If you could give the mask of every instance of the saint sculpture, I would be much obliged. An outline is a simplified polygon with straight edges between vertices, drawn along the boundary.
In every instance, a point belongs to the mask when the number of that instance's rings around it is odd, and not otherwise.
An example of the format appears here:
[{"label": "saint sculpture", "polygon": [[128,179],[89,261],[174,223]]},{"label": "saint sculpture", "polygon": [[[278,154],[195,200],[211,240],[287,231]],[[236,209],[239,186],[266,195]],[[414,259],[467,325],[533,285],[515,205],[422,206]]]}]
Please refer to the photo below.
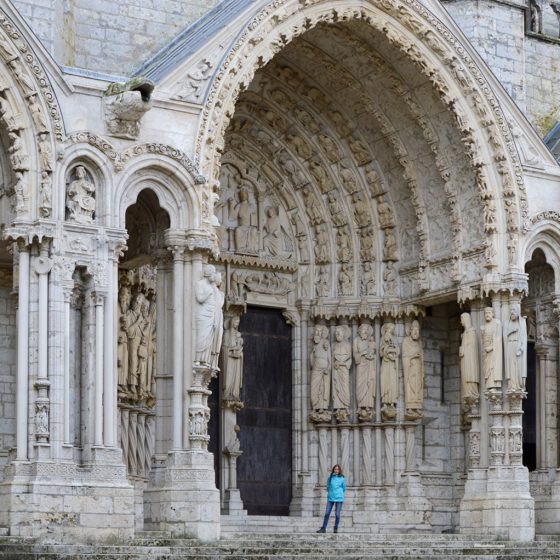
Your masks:
[{"label": "saint sculpture", "polygon": [[422,343],[420,337],[420,326],[418,321],[414,320],[411,325],[409,331],[403,340],[402,351],[405,397],[405,416],[407,420],[415,420],[422,417],[424,381],[424,371]]}]

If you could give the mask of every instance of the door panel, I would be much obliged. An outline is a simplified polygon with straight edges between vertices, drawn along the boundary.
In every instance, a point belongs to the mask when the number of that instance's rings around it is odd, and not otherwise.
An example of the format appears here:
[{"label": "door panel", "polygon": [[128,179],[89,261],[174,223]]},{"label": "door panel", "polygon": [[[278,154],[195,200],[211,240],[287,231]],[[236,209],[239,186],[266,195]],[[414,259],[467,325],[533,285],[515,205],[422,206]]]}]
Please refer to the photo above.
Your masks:
[{"label": "door panel", "polygon": [[289,506],[291,499],[292,477],[292,374],[291,327],[286,324],[281,311],[261,308],[248,308],[247,313],[242,316],[240,327],[244,342],[244,363],[242,396],[245,406],[237,415],[237,421],[240,427],[239,439],[243,453],[238,460],[237,478],[242,500],[249,514],[256,515],[289,515]]}]

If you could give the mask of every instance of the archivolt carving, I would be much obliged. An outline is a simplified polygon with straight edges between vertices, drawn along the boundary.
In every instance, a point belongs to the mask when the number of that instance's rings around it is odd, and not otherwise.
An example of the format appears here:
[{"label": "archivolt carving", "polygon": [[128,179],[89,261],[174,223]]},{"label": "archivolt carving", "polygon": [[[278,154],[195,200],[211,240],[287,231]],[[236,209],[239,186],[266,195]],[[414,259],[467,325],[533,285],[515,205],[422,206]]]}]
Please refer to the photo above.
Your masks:
[{"label": "archivolt carving", "polygon": [[52,123],[52,132],[57,140],[61,141],[63,136],[63,124],[59,107],[53,90],[47,77],[29,45],[25,41],[5,12],[0,11],[0,26],[3,30],[0,34],[0,55],[7,64],[14,75],[15,81],[19,84],[24,96],[29,96],[26,100],[30,113],[42,122],[38,130],[39,132],[43,126],[45,131],[50,131],[51,128],[47,122],[37,95],[40,91],[41,101],[45,102],[48,107],[48,114]]},{"label": "archivolt carving", "polygon": [[[427,73],[445,103],[454,111],[453,84],[448,85],[445,81],[447,77],[430,65],[416,46],[399,32],[392,33],[379,16],[379,10],[386,12],[409,29],[417,42],[422,39],[443,62],[449,65],[458,86],[479,94],[489,111],[493,113],[500,128],[505,148],[519,193],[522,219],[527,216],[527,203],[521,170],[508,126],[491,90],[473,61],[465,52],[458,41],[447,28],[419,3],[412,0],[405,4],[396,0],[391,2],[376,0],[357,7],[347,4],[340,8],[329,8],[328,12],[315,9],[307,14],[306,8],[296,11],[294,2],[277,0],[266,7],[254,18],[231,49],[218,73],[208,98],[208,103],[203,116],[196,148],[196,158],[205,157],[203,165],[209,172],[216,173],[220,148],[228,121],[232,114],[236,98],[235,93],[249,84],[257,67],[265,64],[279,50],[301,33],[321,22],[346,21],[361,18],[377,28],[384,27],[389,38],[411,58],[417,61],[421,71]],[[265,52],[259,57],[254,57],[255,47],[264,42],[264,37],[270,37],[270,42]],[[279,10],[283,10],[282,25],[273,16]],[[247,69],[240,73],[228,71],[233,65]],[[217,138],[217,152],[210,153],[209,144],[216,145]],[[478,114],[481,120],[486,118],[481,115],[483,106],[479,103]],[[249,61],[258,59],[258,63],[250,67]],[[476,154],[472,161],[479,162],[481,158]],[[476,142],[469,144],[476,149]],[[276,40],[281,32],[282,40]],[[305,20],[305,26],[298,23]],[[208,138],[208,146],[203,142]],[[422,31],[429,28],[431,32]]]}]

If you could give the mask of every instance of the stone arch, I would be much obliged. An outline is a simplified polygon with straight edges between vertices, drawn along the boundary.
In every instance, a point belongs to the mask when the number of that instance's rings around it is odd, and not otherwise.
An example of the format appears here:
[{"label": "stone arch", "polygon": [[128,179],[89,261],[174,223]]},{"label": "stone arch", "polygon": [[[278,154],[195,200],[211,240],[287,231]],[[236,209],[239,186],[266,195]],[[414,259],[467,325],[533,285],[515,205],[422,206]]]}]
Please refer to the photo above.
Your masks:
[{"label": "stone arch", "polygon": [[105,154],[100,150],[88,144],[72,144],[65,152],[65,158],[61,165],[55,170],[53,181],[55,188],[53,195],[53,215],[61,220],[65,220],[65,215],[68,175],[76,165],[84,164],[93,178],[96,188],[96,222],[103,225],[109,225],[108,217],[110,213],[109,198],[108,193],[113,192],[113,177],[110,164]]},{"label": "stone arch", "polygon": [[4,188],[5,200],[13,198],[11,216],[3,223],[10,223],[15,216],[31,219],[52,218],[53,178],[54,161],[53,156],[56,152],[56,142],[62,140],[63,132],[63,125],[56,97],[41,63],[36,57],[23,35],[3,12],[0,16],[0,75],[3,84],[0,90],[0,118],[9,138],[9,158],[13,176],[4,178]]},{"label": "stone arch", "polygon": [[558,342],[559,334],[557,313],[558,275],[558,253],[556,249],[557,241],[550,243],[557,237],[557,233],[545,230],[537,234],[528,246],[524,257],[525,271],[528,276],[528,292],[522,303],[522,311],[527,323],[527,336],[528,342],[526,391],[528,395],[524,405],[523,435],[524,445],[523,461],[530,471],[557,466],[556,453],[549,453],[549,441],[557,441],[558,435],[555,414],[551,415],[547,407],[548,398],[557,399],[556,375],[558,359]]},{"label": "stone arch", "polygon": [[171,227],[181,229],[196,229],[201,227],[201,205],[200,194],[195,191],[192,178],[174,162],[149,156],[138,160],[126,167],[118,181],[110,204],[112,216],[111,221],[115,227],[123,227],[126,209],[135,201],[139,193],[148,186],[155,192],[161,206],[166,210],[170,217]]},{"label": "stone arch", "polygon": [[[429,12],[417,3],[407,4],[395,2],[346,3],[340,6],[326,8],[320,5],[307,3],[302,7],[295,2],[289,2],[279,7],[274,3],[265,7],[240,36],[239,40],[226,56],[207,97],[207,108],[202,118],[197,141],[196,152],[205,173],[215,178],[219,165],[218,161],[226,128],[233,113],[233,109],[240,92],[248,88],[256,72],[296,38],[321,23],[363,21],[380,32],[406,55],[429,80],[455,121],[473,172],[481,206],[494,215],[497,225],[488,225],[486,235],[493,247],[493,264],[503,269],[510,265],[500,248],[503,242],[494,234],[509,232],[516,243],[520,220],[526,217],[525,193],[518,160],[507,124],[490,89],[473,61],[461,47],[460,42]],[[440,172],[448,174],[448,168],[442,163]]]}]

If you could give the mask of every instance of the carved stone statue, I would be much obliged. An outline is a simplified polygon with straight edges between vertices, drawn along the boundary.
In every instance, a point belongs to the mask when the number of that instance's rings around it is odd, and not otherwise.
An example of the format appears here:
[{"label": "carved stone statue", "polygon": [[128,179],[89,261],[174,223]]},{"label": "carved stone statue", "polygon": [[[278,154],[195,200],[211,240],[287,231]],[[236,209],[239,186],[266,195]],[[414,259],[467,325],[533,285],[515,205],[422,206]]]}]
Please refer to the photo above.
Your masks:
[{"label": "carved stone statue", "polygon": [[508,381],[508,390],[525,390],[527,373],[526,369],[527,363],[527,332],[525,318],[521,317],[519,305],[512,303],[510,311],[510,317],[505,327],[504,334],[505,377]]},{"label": "carved stone statue", "polygon": [[236,204],[233,198],[228,199],[228,216],[230,220],[236,220],[237,224],[234,234],[235,250],[239,252],[254,252],[257,248],[257,229],[256,225],[257,221],[256,213],[249,200],[249,193],[247,189],[241,188],[238,194],[239,200]]},{"label": "carved stone statue", "polygon": [[384,295],[395,295],[396,291],[396,287],[397,279],[396,272],[392,261],[387,261],[385,269],[383,273],[384,287]]},{"label": "carved stone statue", "polygon": [[355,373],[356,377],[356,401],[358,409],[358,414],[361,420],[371,420],[373,411],[376,391],[376,367],[375,360],[376,346],[373,334],[373,327],[367,323],[362,323],[358,329],[358,336],[353,343],[353,349],[354,361],[356,365]]},{"label": "carved stone statue", "polygon": [[493,310],[490,306],[484,309],[484,315],[486,323],[481,327],[482,333],[483,371],[487,389],[501,388],[502,380],[502,365],[503,361],[502,342],[502,329],[501,322],[494,318]]},{"label": "carved stone statue", "polygon": [[[314,411],[321,412],[328,411],[330,399],[331,369],[331,347],[328,338],[328,330],[326,326],[322,325],[316,325],[313,334],[313,347],[310,356],[311,378],[311,406]],[[314,421],[319,421],[322,417],[316,416]]]},{"label": "carved stone statue", "polygon": [[380,227],[384,229],[394,227],[394,223],[391,208],[389,204],[384,197],[380,197],[377,207],[379,223]]},{"label": "carved stone statue", "polygon": [[127,311],[125,316],[127,337],[128,370],[127,383],[133,394],[137,394],[139,382],[139,350],[141,341],[143,321],[142,310],[145,298],[143,294],[139,292],[132,301],[132,307]]},{"label": "carved stone statue", "polygon": [[392,229],[385,229],[385,235],[383,255],[383,259],[386,261],[393,261],[398,260],[397,253],[397,245],[395,237]]},{"label": "carved stone statue", "polygon": [[288,258],[291,256],[292,252],[289,247],[289,241],[288,236],[280,222],[278,208],[274,206],[272,206],[266,209],[266,222],[263,228],[264,237],[263,242],[265,252],[271,256],[283,258]]},{"label": "carved stone statue", "polygon": [[348,417],[348,410],[350,406],[350,379],[349,374],[352,362],[352,348],[349,340],[350,336],[350,328],[346,325],[338,325],[335,330],[335,341],[333,345],[333,407],[338,420],[341,421],[346,421]]},{"label": "carved stone statue", "polygon": [[219,355],[221,350],[224,330],[223,319],[223,309],[225,298],[225,294],[221,291],[222,277],[221,273],[217,272],[214,274],[215,296],[213,331],[211,354],[211,361],[210,363],[213,370],[218,370]]},{"label": "carved stone statue", "polygon": [[394,332],[395,326],[393,323],[386,323],[382,326],[381,333],[380,353],[381,361],[380,375],[381,387],[381,393],[382,413],[384,420],[392,420],[396,415],[396,405],[398,397],[398,364],[399,350],[395,340]]},{"label": "carved stone statue", "polygon": [[461,339],[461,344],[459,350],[461,381],[461,391],[462,399],[467,402],[476,400],[479,396],[479,360],[477,334],[471,323],[471,317],[469,313],[461,313],[461,323],[464,329]]},{"label": "carved stone statue", "polygon": [[213,363],[216,359],[214,355],[218,341],[221,343],[221,332],[217,332],[223,322],[222,315],[223,296],[216,285],[217,275],[214,265],[205,265],[203,272],[203,278],[196,283],[195,290],[196,307],[195,312],[196,339],[195,350],[195,363],[204,364],[212,367]]},{"label": "carved stone statue", "polygon": [[74,171],[74,178],[68,186],[66,204],[69,219],[83,224],[92,222],[96,207],[95,194],[95,186],[92,181],[88,178],[86,169],[82,165],[78,165]]},{"label": "carved stone statue", "polygon": [[418,321],[414,320],[411,325],[409,331],[404,338],[402,348],[402,352],[404,379],[405,405],[405,417],[410,420],[421,418],[423,405],[424,373],[423,353],[422,344],[420,337],[420,326]]},{"label": "carved stone statue", "polygon": [[118,395],[119,399],[130,404],[145,403],[149,408],[155,404],[156,342],[156,324],[155,271],[151,266],[147,265],[122,273],[119,284],[118,307],[117,355]]},{"label": "carved stone statue", "polygon": [[372,262],[364,262],[363,267],[361,279],[361,295],[364,296],[371,295],[375,295],[376,291],[376,282],[375,273]]},{"label": "carved stone statue", "polygon": [[339,295],[352,295],[352,279],[350,265],[347,263],[343,263],[339,272],[338,280],[339,288]]},{"label": "carved stone statue", "polygon": [[240,391],[242,386],[243,370],[243,339],[239,330],[240,316],[235,316],[230,319],[229,326],[225,333],[223,368],[224,372],[223,391],[223,401],[225,406],[238,410],[243,406],[240,397]]},{"label": "carved stone statue", "polygon": [[117,366],[119,391],[123,397],[126,393],[128,382],[128,342],[126,316],[130,306],[131,296],[128,286],[121,286],[118,297],[119,311],[119,324],[117,344]]},{"label": "carved stone statue", "polygon": [[318,268],[316,280],[316,297],[328,297],[330,294],[330,289],[329,266],[320,266]]}]

